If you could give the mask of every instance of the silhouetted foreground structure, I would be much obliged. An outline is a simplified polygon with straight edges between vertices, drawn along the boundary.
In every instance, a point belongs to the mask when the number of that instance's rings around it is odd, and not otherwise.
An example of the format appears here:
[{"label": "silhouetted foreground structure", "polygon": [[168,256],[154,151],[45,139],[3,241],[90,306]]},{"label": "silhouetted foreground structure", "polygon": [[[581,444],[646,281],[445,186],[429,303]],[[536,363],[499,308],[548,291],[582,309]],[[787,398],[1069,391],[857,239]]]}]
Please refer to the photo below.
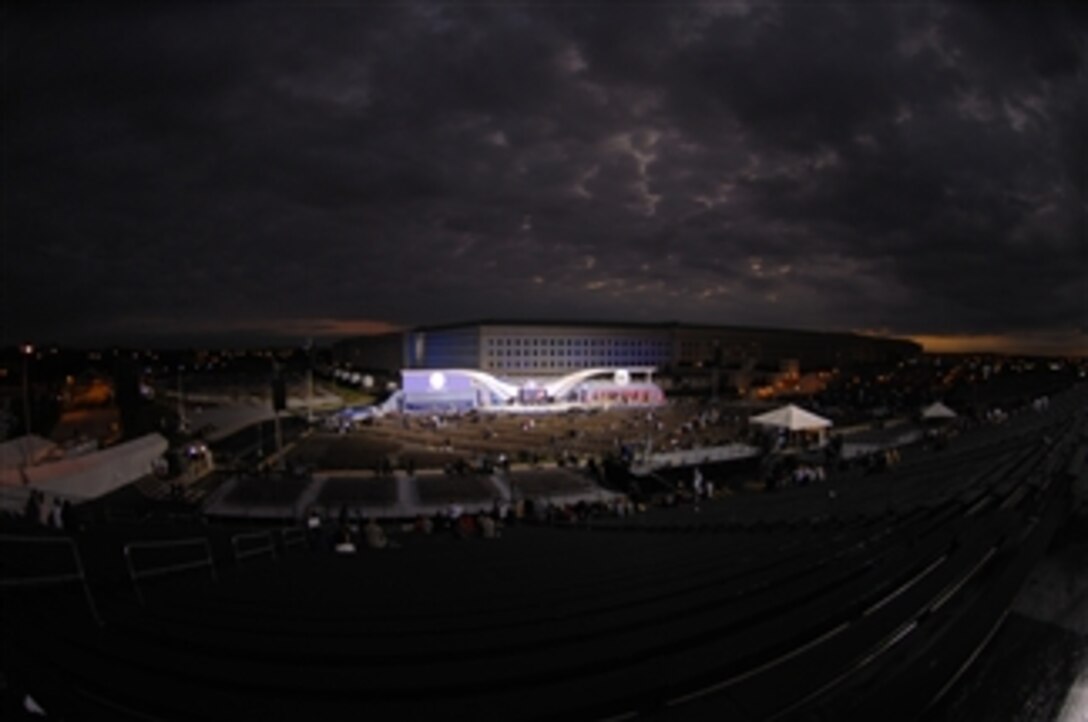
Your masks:
[{"label": "silhouetted foreground structure", "polygon": [[[453,539],[446,535],[404,537],[402,548],[342,556],[307,550],[304,530],[246,531],[229,527],[112,525],[75,535],[100,627],[78,580],[61,578],[75,569],[66,536],[5,541],[5,579],[25,580],[4,599],[3,651],[13,690],[28,690],[47,712],[66,719],[364,719],[631,719],[654,715],[685,719],[915,719],[928,716],[1000,624],[1017,589],[1069,512],[1072,481],[1085,473],[1085,388],[1054,397],[1046,413],[1026,409],[1004,424],[964,436],[950,449],[924,456],[872,479],[872,486],[830,500],[825,491],[758,496],[693,512],[654,514],[587,525],[514,527],[494,541]],[[49,576],[58,583],[41,589],[28,581]]]}]

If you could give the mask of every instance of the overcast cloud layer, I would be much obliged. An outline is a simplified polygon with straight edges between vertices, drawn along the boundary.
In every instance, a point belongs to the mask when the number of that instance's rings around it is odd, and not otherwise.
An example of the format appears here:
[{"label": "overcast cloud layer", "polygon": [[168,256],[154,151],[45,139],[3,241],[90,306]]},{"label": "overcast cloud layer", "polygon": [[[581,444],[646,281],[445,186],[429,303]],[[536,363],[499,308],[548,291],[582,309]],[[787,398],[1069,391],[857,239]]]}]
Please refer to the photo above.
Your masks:
[{"label": "overcast cloud layer", "polygon": [[234,6],[204,4],[166,8],[25,8],[5,18],[3,341],[98,342],[170,337],[232,339],[373,331],[392,326],[503,316],[660,320],[1028,339],[1072,348],[1083,342],[1088,305],[1084,186],[1088,18],[1075,6],[855,5],[528,5]]}]

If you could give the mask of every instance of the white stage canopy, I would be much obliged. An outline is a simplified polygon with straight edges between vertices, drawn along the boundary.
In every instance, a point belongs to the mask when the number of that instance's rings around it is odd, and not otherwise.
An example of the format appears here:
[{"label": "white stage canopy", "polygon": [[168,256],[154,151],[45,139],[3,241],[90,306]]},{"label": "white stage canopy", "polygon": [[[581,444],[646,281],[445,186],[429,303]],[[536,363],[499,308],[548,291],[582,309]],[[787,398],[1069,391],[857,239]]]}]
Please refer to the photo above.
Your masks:
[{"label": "white stage canopy", "polygon": [[53,453],[58,447],[54,442],[37,435],[30,435],[16,438],[0,443],[0,470],[9,470],[39,463]]},{"label": "white stage canopy", "polygon": [[792,431],[818,431],[832,427],[832,421],[792,404],[783,407],[751,418],[750,422],[759,425],[785,429]]},{"label": "white stage canopy", "polygon": [[930,405],[922,410],[922,418],[929,420],[952,419],[958,417],[955,412],[943,403],[938,401]]},{"label": "white stage canopy", "polygon": [[153,472],[153,464],[168,450],[168,441],[159,434],[151,434],[97,452],[41,464],[23,469],[0,470],[0,485],[12,487],[30,487],[51,495],[78,501],[99,497]]}]

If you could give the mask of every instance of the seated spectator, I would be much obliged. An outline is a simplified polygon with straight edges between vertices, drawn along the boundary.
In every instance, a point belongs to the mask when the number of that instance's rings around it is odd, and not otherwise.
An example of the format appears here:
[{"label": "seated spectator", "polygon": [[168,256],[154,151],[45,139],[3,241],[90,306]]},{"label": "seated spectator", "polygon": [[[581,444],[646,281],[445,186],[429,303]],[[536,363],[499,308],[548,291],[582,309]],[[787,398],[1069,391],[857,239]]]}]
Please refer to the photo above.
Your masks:
[{"label": "seated spectator", "polygon": [[497,530],[497,524],[495,520],[486,514],[480,514],[477,520],[481,531],[482,538],[487,539],[494,539],[498,538],[499,534]]},{"label": "seated spectator", "polygon": [[334,551],[339,554],[352,554],[356,553],[356,548],[349,531],[346,528],[341,530],[338,540],[334,546]]},{"label": "seated spectator", "polygon": [[317,509],[311,509],[307,516],[306,523],[308,540],[312,549],[316,549],[321,545],[322,537],[322,522],[321,517]]},{"label": "seated spectator", "polygon": [[417,515],[414,525],[414,530],[419,533],[430,535],[433,531],[434,527],[434,523],[430,518],[423,515]]},{"label": "seated spectator", "polygon": [[377,523],[375,519],[371,516],[364,530],[367,546],[372,549],[381,549],[386,548],[389,544],[383,529]]},{"label": "seated spectator", "polygon": [[464,539],[473,536],[477,533],[477,526],[475,517],[467,514],[462,514],[457,520],[454,525],[454,532],[457,538]]}]

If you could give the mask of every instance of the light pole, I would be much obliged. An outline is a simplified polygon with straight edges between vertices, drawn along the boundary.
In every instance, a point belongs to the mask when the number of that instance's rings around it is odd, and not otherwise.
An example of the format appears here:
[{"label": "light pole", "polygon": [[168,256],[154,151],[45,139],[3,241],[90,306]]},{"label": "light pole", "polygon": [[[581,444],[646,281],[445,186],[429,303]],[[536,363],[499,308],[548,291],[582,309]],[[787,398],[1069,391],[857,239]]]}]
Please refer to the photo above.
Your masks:
[{"label": "light pole", "polygon": [[313,405],[314,386],[313,367],[314,344],[312,339],[308,339],[306,344],[307,360],[307,422],[312,425],[314,420]]},{"label": "light pole", "polygon": [[277,453],[282,453],[282,433],[280,421],[280,411],[286,407],[286,388],[284,379],[282,378],[279,364],[274,359],[273,364],[273,393],[274,425],[276,448]]},{"label": "light pole", "polygon": [[32,432],[31,423],[32,418],[30,405],[29,368],[30,357],[34,352],[34,347],[30,344],[24,344],[20,349],[23,355],[23,379],[24,435],[24,466],[32,466],[33,462],[30,451],[30,436]]},{"label": "light pole", "polygon": [[184,402],[183,375],[185,367],[183,364],[178,366],[177,395],[178,400],[177,404],[178,424],[179,431],[183,433],[188,431],[188,423],[186,417]]}]

